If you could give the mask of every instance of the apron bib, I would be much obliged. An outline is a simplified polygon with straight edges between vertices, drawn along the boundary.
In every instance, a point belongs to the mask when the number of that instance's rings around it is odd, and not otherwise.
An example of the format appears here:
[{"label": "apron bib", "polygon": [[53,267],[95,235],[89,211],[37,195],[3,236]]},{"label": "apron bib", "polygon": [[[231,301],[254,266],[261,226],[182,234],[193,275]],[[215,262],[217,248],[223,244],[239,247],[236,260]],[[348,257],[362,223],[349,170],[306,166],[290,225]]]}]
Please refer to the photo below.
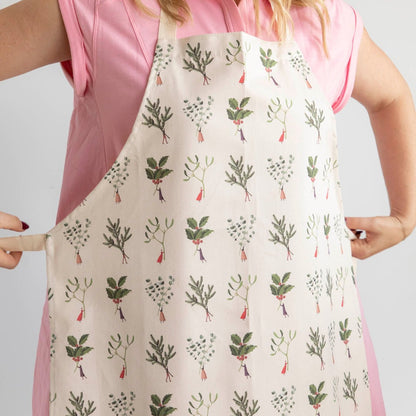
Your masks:
[{"label": "apron bib", "polygon": [[371,400],[356,281],[357,260],[351,256],[350,239],[356,238],[345,224],[339,176],[335,114],[293,37],[285,42],[266,41],[242,31],[176,38],[176,25],[162,12],[154,58],[144,98],[130,134],[117,159],[91,193],[71,213],[45,234],[1,238],[0,246],[7,250],[46,250],[51,337],[50,394],[50,416],[174,415],[293,415],[371,415]]}]

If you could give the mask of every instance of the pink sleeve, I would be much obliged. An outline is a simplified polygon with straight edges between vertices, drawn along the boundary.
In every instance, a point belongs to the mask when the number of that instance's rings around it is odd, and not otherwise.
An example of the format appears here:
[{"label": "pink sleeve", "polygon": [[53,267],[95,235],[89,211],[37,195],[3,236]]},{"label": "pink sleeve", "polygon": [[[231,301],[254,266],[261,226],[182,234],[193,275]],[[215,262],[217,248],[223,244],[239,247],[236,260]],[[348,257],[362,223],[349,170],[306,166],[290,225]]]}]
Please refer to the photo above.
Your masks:
[{"label": "pink sleeve", "polygon": [[[331,66],[341,75],[337,81],[334,98],[332,102],[332,106],[334,113],[339,112],[346,104],[351,95],[355,80],[358,52],[363,31],[363,22],[359,13],[350,5],[342,0],[327,0],[328,7],[331,19],[331,38],[330,60],[336,59],[336,61],[331,62]],[[337,47],[337,51],[333,50]]]},{"label": "pink sleeve", "polygon": [[[72,59],[60,62],[62,68],[66,77],[74,89],[75,94],[82,97],[85,93],[89,78],[88,68],[90,60],[88,54],[88,47],[85,46],[86,32],[87,32],[83,26],[83,14],[81,9],[81,21],[79,18],[80,11],[76,7],[77,0],[58,0],[58,2],[65,27],[70,46],[71,58]],[[94,0],[88,0],[81,3],[85,3],[84,9],[93,4]],[[89,14],[92,16],[94,8],[92,6],[92,10]],[[87,20],[94,21],[91,17],[87,17]]]}]

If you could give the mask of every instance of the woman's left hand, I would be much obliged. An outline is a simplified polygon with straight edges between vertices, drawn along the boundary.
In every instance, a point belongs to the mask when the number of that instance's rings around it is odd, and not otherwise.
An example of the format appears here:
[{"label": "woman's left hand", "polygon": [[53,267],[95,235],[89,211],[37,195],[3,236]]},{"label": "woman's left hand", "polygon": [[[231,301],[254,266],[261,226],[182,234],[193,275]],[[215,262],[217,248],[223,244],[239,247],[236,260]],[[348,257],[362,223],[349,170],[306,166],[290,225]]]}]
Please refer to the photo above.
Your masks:
[{"label": "woman's left hand", "polygon": [[345,217],[348,228],[359,237],[359,230],[365,230],[366,238],[358,238],[351,241],[352,256],[360,259],[364,259],[369,257],[401,242],[410,234],[413,229],[409,230],[405,227],[404,222],[397,216],[392,215],[390,216],[359,217]]}]

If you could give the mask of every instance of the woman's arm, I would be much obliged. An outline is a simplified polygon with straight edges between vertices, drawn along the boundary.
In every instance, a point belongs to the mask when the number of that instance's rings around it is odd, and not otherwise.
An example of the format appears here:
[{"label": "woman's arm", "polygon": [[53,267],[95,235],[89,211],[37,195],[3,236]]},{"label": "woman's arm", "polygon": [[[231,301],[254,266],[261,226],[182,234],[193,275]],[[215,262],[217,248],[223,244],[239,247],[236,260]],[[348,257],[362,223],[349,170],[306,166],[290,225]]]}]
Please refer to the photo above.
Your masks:
[{"label": "woman's arm", "polygon": [[[0,10],[0,81],[22,74],[39,67],[71,58],[69,43],[57,0],[23,0]],[[0,212],[0,228],[20,232],[27,229],[18,217],[4,212]],[[0,248],[0,267],[10,269],[15,268],[20,260],[23,252],[14,252],[8,253]]]},{"label": "woman's arm", "polygon": [[[359,50],[355,83],[351,96],[364,105],[368,113],[375,136],[383,174],[388,193],[390,208],[390,215],[401,229],[402,239],[406,238],[412,231],[416,225],[416,112],[410,89],[403,77],[388,56],[373,42],[364,28]],[[387,217],[374,217],[378,223],[373,223],[375,229],[394,227],[392,222],[387,223],[382,221]],[[366,229],[361,222],[361,227],[351,218],[348,227]],[[402,240],[396,240],[392,245]]]},{"label": "woman's arm", "polygon": [[22,0],[0,10],[0,81],[25,73],[39,67],[53,63],[71,59],[69,43],[57,0]]}]

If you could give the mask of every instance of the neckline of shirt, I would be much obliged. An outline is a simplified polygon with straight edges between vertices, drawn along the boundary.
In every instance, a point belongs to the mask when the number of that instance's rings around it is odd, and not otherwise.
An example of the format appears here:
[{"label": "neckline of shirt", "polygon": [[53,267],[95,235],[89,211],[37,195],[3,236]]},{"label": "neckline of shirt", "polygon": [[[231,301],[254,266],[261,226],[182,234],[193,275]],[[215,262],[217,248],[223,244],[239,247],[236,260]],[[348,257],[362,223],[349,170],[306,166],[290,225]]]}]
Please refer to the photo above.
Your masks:
[{"label": "neckline of shirt", "polygon": [[241,14],[241,10],[246,6],[246,0],[240,0],[239,5],[236,4],[235,0],[221,0],[221,5],[223,9],[227,27],[229,32],[247,31],[246,26]]}]

